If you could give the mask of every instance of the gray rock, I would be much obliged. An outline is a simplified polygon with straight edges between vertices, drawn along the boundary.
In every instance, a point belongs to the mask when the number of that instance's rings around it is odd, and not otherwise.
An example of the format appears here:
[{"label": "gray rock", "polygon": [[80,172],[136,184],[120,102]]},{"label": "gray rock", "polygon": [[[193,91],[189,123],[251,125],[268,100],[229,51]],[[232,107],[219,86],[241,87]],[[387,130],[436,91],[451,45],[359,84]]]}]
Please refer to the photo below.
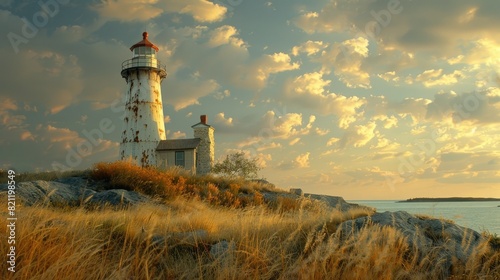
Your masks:
[{"label": "gray rock", "polygon": [[126,207],[143,203],[148,202],[149,198],[143,195],[133,191],[129,191],[121,189],[113,189],[94,193],[87,203],[91,205],[106,206],[108,205],[113,206]]},{"label": "gray rock", "polygon": [[342,197],[325,195],[311,194],[305,193],[304,197],[323,202],[324,203],[329,207],[337,209],[340,211],[345,212],[355,208],[363,208],[369,210],[373,210],[372,208],[356,204],[346,202]]},{"label": "gray rock", "polygon": [[[106,190],[98,192],[92,189],[92,185],[88,183],[86,179],[75,177],[70,178],[62,178],[55,181],[39,181],[21,182],[16,185],[16,198],[26,206],[41,205],[66,205],[75,206],[84,204],[90,206],[105,206],[107,205],[119,207],[126,207],[150,201],[148,197],[133,191],[122,190],[120,189]],[[7,183],[0,185],[0,192],[5,192],[9,189]]]},{"label": "gray rock", "polygon": [[[58,182],[49,182],[39,180],[41,181],[21,182],[16,185],[16,198],[23,202],[25,205],[30,206],[37,204],[48,205],[73,205],[81,203],[84,200],[95,193],[95,191],[87,189],[74,185],[69,185]],[[8,184],[2,184],[0,187],[0,192],[7,191]]]},{"label": "gray rock", "polygon": [[302,195],[304,194],[302,189],[298,188],[290,188],[290,193],[293,194],[300,196],[304,196]]},{"label": "gray rock", "polygon": [[77,177],[62,177],[64,178],[59,178],[53,181],[57,182],[72,186],[77,187],[84,189],[88,189],[96,191],[98,191],[96,183],[91,180],[87,178]]},{"label": "gray rock", "polygon": [[63,177],[55,180],[53,181],[69,185],[81,187],[86,187],[90,184],[88,184],[88,180],[87,178],[77,177]]},{"label": "gray rock", "polygon": [[398,230],[406,237],[409,248],[414,249],[418,248],[419,258],[422,259],[428,254],[432,252],[437,254],[440,260],[436,264],[442,265],[441,269],[444,273],[448,273],[451,268],[453,257],[464,263],[465,263],[474,250],[484,239],[481,234],[471,229],[466,228],[444,220],[436,219],[420,218],[403,211],[393,212],[376,213],[372,216],[359,218],[343,222],[339,227],[337,234],[345,237],[357,234],[361,229],[367,225],[389,226]]},{"label": "gray rock", "polygon": [[[170,233],[166,235],[152,235],[149,240],[152,245],[160,247],[167,246],[167,244],[172,248],[177,246],[188,245],[195,247],[197,244],[207,242],[208,238],[208,232],[205,230],[199,229],[201,230],[197,230],[186,232],[176,232]],[[147,234],[147,230],[143,229],[143,233]]]},{"label": "gray rock", "polygon": [[216,259],[221,259],[228,256],[230,254],[235,251],[235,244],[234,242],[230,242],[223,240],[213,245],[210,249],[210,256]]},{"label": "gray rock", "polygon": [[293,199],[298,199],[301,197],[295,194],[287,193],[268,192],[262,192],[263,197],[265,202],[270,203],[268,204],[277,203],[278,199],[278,197],[283,197]]},{"label": "gray rock", "polygon": [[356,204],[346,202],[342,197],[333,196],[325,195],[309,194],[307,193],[302,196],[296,193],[290,191],[289,193],[271,192],[262,192],[263,197],[265,202],[269,204],[278,203],[278,198],[281,197],[285,198],[298,200],[303,199],[309,200],[312,202],[320,202],[326,207],[330,209],[336,209],[343,212],[348,211],[352,209],[357,209],[361,208],[369,211],[376,212],[373,208]]},{"label": "gray rock", "polygon": [[199,229],[201,230],[197,230],[186,232],[180,232],[170,233],[166,238],[171,243],[179,245],[180,244],[184,244],[195,245],[201,242],[207,242],[209,236],[207,231],[205,230]]}]

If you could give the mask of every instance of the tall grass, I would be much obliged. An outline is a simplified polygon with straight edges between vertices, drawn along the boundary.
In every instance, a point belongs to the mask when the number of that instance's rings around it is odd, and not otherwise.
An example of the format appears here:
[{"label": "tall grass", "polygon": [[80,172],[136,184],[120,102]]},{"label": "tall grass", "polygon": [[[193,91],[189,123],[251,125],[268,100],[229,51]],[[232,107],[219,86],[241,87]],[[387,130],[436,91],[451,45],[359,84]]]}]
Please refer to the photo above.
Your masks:
[{"label": "tall grass", "polygon": [[[342,236],[337,229],[343,221],[372,214],[367,210],[359,209],[343,212],[319,207],[307,199],[297,200],[282,199],[274,206],[270,207],[263,202],[261,192],[270,186],[248,184],[242,180],[228,180],[211,176],[195,177],[176,169],[164,171],[137,168],[126,163],[99,163],[91,169],[90,178],[104,182],[108,188],[121,188],[138,191],[155,197],[165,203],[150,203],[119,210],[104,207],[98,211],[77,207],[19,207],[17,211],[16,238],[16,274],[4,269],[0,270],[0,279],[301,279],[441,279],[445,274],[439,265],[439,248],[428,248],[423,251],[409,247],[402,233],[390,227],[367,226],[354,236]],[[492,247],[498,240],[492,237],[479,245],[465,264],[454,259],[450,279],[498,279],[500,275],[500,250]],[[211,247],[224,240],[229,244],[226,253],[210,254]],[[0,241],[0,252],[7,252],[9,243]],[[188,237],[185,233],[200,231],[207,233]],[[7,219],[6,208],[0,211],[2,221]],[[5,231],[1,231],[0,240],[7,240]],[[470,246],[465,238],[463,246]]]},{"label": "tall grass", "polygon": [[[434,257],[431,250],[423,262],[413,257],[417,253],[407,247],[404,236],[393,228],[372,226],[364,228],[356,237],[345,238],[335,233],[335,228],[344,220],[368,214],[358,209],[347,213],[298,211],[285,213],[273,212],[262,206],[234,209],[214,207],[203,202],[178,198],[171,201],[168,205],[148,204],[118,211],[107,209],[99,211],[88,211],[82,208],[60,209],[55,208],[27,207],[18,209],[18,222],[16,230],[17,272],[12,273],[4,269],[0,272],[0,279],[435,279],[444,274],[432,261]],[[473,254],[466,264],[455,264],[452,279],[497,279],[500,274],[500,252],[492,250],[485,241]],[[215,256],[210,254],[210,247],[221,240],[227,240],[233,247],[223,255]],[[177,233],[190,232],[203,229],[209,235],[196,239],[172,238]],[[7,252],[7,242],[0,242],[1,252]],[[4,211],[1,219],[8,217]]]},{"label": "tall grass", "polygon": [[180,196],[192,199],[204,200],[213,205],[219,205],[229,207],[245,207],[251,205],[260,205],[263,203],[262,190],[272,190],[277,191],[273,186],[236,178],[232,178],[216,177],[212,175],[198,176],[194,176],[179,168],[170,168],[166,170],[159,170],[155,168],[142,168],[128,162],[120,161],[109,163],[99,163],[95,165],[90,173],[90,178],[99,181],[104,181],[106,188],[115,189],[117,188],[136,191],[150,196],[168,201]]}]

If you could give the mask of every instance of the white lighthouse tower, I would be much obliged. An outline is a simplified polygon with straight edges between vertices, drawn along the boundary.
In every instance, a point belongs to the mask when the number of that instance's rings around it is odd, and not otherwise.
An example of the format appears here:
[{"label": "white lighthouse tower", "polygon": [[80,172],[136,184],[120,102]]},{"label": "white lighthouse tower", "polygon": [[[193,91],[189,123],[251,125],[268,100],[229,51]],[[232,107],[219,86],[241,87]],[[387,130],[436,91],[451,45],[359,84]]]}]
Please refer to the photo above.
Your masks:
[{"label": "white lighthouse tower", "polygon": [[160,85],[163,79],[167,76],[165,66],[160,64],[156,57],[159,48],[148,40],[148,32],[143,32],[143,40],[133,45],[130,49],[133,53],[133,58],[125,61],[122,64],[121,76],[126,80],[127,84],[124,125],[124,129],[122,133],[122,141],[120,145],[120,156],[122,160],[131,160],[141,166],[156,166],[156,149],[160,141],[166,139],[163,111],[161,89]]}]

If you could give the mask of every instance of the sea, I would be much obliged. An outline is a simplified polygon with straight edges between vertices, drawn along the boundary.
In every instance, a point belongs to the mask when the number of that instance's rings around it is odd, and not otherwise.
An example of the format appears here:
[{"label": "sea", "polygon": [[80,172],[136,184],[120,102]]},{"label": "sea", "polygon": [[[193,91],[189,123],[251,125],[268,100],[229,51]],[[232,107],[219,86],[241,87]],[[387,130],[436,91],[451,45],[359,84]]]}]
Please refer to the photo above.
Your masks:
[{"label": "sea", "polygon": [[399,202],[395,200],[349,200],[348,202],[364,205],[376,208],[378,212],[382,212],[389,211],[393,212],[398,211],[405,211],[411,214],[423,214],[438,218],[442,218],[454,221],[458,225],[476,230],[481,233],[485,231],[500,236],[500,201],[474,202]]}]

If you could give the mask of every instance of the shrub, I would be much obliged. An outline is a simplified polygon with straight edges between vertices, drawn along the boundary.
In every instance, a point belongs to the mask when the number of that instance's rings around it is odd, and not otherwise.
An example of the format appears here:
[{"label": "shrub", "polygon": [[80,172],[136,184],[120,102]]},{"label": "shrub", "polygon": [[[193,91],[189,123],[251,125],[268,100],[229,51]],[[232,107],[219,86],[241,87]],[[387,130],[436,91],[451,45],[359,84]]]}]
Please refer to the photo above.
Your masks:
[{"label": "shrub", "polygon": [[[263,196],[253,189],[258,183],[246,181],[240,178],[223,178],[210,175],[200,176],[193,176],[178,168],[168,169],[164,171],[149,167],[139,167],[129,162],[121,161],[107,163],[96,163],[89,174],[92,179],[105,182],[105,189],[116,189],[116,188],[134,191],[153,197],[170,200],[182,196],[188,199],[203,200],[214,206],[222,206],[236,208],[263,204]],[[250,197],[242,195],[244,192],[249,193],[255,193]],[[246,185],[247,187],[243,189],[241,185]]]},{"label": "shrub", "polygon": [[216,163],[212,168],[212,172],[226,176],[231,178],[235,178],[240,177],[246,179],[252,178],[256,178],[258,172],[261,168],[258,166],[256,158],[252,158],[248,159],[243,152],[238,152],[226,156],[224,160]]},{"label": "shrub", "polygon": [[122,189],[139,192],[153,197],[170,198],[181,195],[185,188],[186,179],[181,176],[177,170],[162,172],[156,169],[149,167],[142,168],[129,162],[121,161],[107,163],[99,163],[95,164],[90,174],[92,179],[106,182],[106,189]]}]

